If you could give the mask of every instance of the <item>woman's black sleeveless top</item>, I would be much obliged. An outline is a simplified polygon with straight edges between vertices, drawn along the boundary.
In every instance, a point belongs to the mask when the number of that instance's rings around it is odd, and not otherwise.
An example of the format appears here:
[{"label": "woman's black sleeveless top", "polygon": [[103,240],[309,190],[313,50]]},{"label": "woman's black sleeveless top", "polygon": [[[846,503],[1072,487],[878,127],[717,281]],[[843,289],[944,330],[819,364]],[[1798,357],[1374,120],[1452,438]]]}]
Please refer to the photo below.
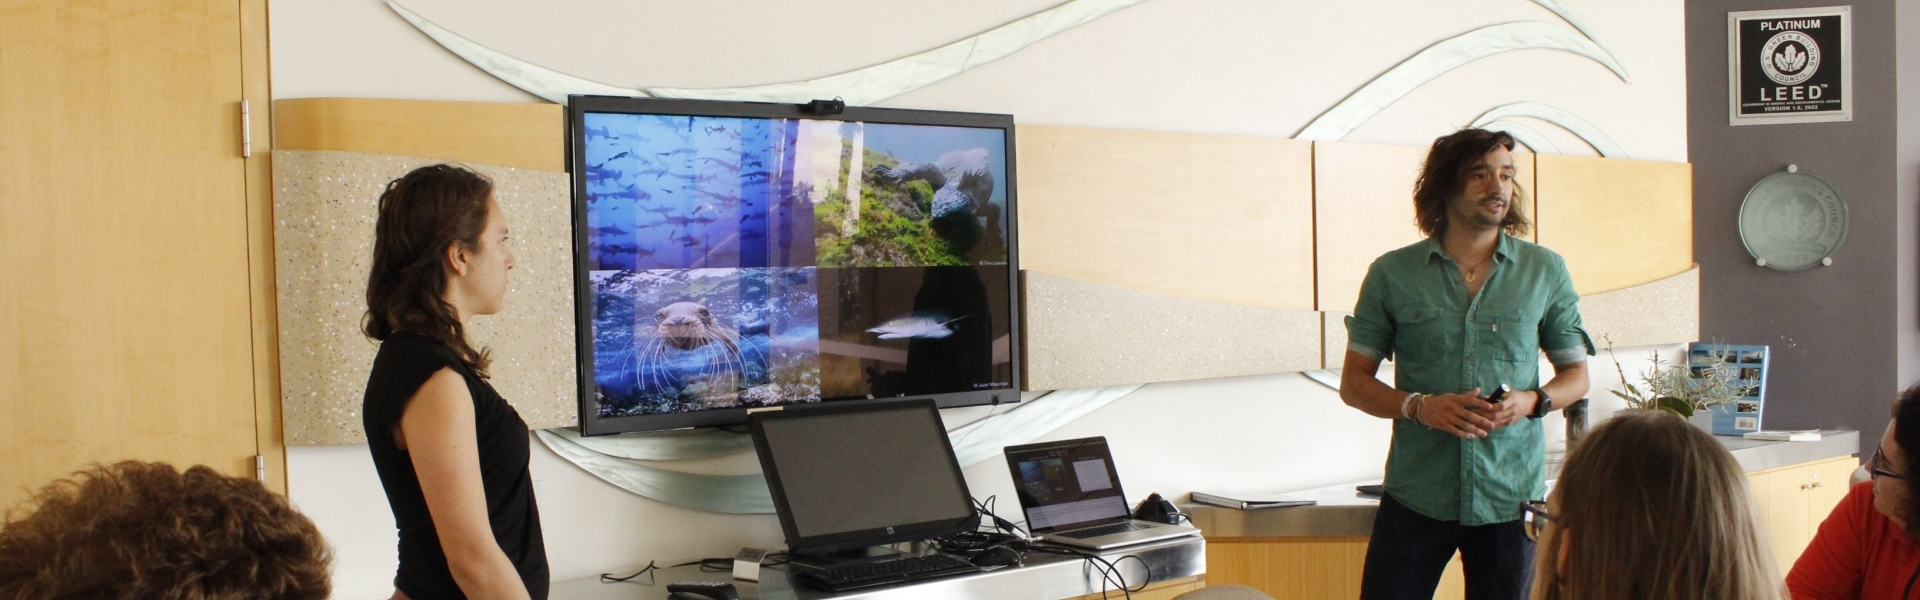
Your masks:
[{"label": "woman's black sleeveless top", "polygon": [[392,509],[399,534],[399,564],[394,586],[414,600],[465,599],[451,574],[409,454],[396,448],[392,436],[409,401],[430,376],[449,366],[462,376],[473,399],[480,468],[490,524],[495,539],[516,568],[533,600],[543,600],[548,597],[549,569],[529,468],[529,428],[516,412],[484,379],[477,377],[452,350],[422,335],[396,332],[383,341],[374,362],[363,403],[363,420],[373,460]]}]

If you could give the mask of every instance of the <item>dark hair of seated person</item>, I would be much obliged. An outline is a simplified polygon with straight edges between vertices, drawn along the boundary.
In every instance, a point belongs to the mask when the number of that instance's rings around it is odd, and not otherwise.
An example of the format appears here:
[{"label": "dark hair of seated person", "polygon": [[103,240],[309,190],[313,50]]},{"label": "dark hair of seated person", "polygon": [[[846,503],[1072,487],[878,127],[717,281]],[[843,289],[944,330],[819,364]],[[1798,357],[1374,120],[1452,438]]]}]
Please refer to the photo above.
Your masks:
[{"label": "dark hair of seated person", "polygon": [[[1898,445],[1911,470],[1916,457],[1920,457],[1920,383],[1916,383],[1905,390],[1895,402],[1894,412],[1893,442]],[[1905,530],[1910,539],[1920,540],[1920,520],[1912,516],[1920,514],[1920,493],[1910,493],[1906,494],[1906,504],[1901,507]],[[1913,481],[1908,479],[1902,483]]]},{"label": "dark hair of seated person", "polygon": [[97,465],[40,489],[30,500],[9,512],[0,536],[0,599],[154,599],[213,600],[240,599],[319,600],[328,597],[330,554],[315,525],[282,498],[251,479],[225,476],[205,466],[194,466],[183,473],[164,463],[128,461],[106,466]]}]

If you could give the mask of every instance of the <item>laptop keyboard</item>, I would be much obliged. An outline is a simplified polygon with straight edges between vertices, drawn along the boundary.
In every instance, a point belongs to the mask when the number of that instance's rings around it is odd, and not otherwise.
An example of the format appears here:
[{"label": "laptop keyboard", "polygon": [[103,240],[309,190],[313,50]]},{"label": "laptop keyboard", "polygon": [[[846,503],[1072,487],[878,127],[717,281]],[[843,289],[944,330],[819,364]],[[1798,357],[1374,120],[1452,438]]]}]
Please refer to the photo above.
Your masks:
[{"label": "laptop keyboard", "polygon": [[799,578],[817,587],[834,592],[976,572],[980,569],[966,560],[943,554],[915,556],[877,562],[852,564],[800,572]]},{"label": "laptop keyboard", "polygon": [[1086,539],[1108,535],[1153,528],[1151,525],[1134,522],[1124,522],[1115,524],[1079,530],[1055,535],[1058,537],[1065,537],[1077,539]]}]

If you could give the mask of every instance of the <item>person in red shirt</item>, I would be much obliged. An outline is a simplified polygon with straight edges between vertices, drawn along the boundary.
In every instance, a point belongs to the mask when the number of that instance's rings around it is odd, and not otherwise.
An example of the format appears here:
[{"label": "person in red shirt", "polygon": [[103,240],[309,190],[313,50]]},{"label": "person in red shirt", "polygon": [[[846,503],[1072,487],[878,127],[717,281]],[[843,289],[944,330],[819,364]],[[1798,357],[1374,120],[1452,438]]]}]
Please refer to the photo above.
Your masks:
[{"label": "person in red shirt", "polygon": [[1912,516],[1920,514],[1920,495],[1914,494],[1909,458],[1920,452],[1920,383],[1907,389],[1895,403],[1894,418],[1878,443],[1878,450],[1868,465],[1872,480],[1855,485],[1819,528],[1812,541],[1788,574],[1787,581],[1793,600],[1905,599],[1915,591],[1914,579],[1920,575],[1920,530]]}]

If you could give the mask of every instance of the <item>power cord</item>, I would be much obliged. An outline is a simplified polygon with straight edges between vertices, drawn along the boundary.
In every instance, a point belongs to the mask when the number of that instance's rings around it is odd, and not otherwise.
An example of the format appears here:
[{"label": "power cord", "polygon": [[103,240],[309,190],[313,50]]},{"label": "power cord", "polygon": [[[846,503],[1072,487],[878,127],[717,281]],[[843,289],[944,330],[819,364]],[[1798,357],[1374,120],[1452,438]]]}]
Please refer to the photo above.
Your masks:
[{"label": "power cord", "polygon": [[638,571],[630,575],[622,577],[616,577],[609,573],[603,573],[599,576],[601,583],[626,582],[632,580],[643,574],[649,575],[649,585],[656,583],[653,574],[658,568],[652,560],[647,565]]},{"label": "power cord", "polygon": [[1023,539],[1032,539],[1031,533],[1017,523],[1006,519],[997,515],[994,510],[997,506],[997,495],[988,497],[985,502],[978,499],[973,500],[976,508],[979,512],[992,520],[996,531],[1017,536]]},{"label": "power cord", "polygon": [[[1123,592],[1124,598],[1131,600],[1131,592],[1144,591],[1152,579],[1152,566],[1139,556],[1129,554],[1116,560],[1110,561],[1099,555],[1080,549],[1042,542],[1022,544],[1028,552],[1048,553],[1081,557],[1103,577],[1101,595],[1103,599],[1107,598],[1110,586]],[[1140,563],[1147,574],[1146,580],[1141,582],[1137,588],[1129,585],[1119,567],[1127,559],[1133,559]]]},{"label": "power cord", "polygon": [[[734,558],[720,557],[718,558],[706,558],[670,565],[664,568],[673,568],[698,565],[701,572],[732,572]],[[600,581],[604,583],[625,582],[632,580],[644,574],[649,576],[649,586],[655,583],[654,573],[661,569],[652,561],[635,573],[622,577],[617,577],[610,573],[600,574]],[[788,552],[779,552],[766,555],[767,559],[775,559],[768,562],[763,562],[761,566],[777,566],[792,562]]]},{"label": "power cord", "polygon": [[[989,413],[985,416],[972,422],[968,426],[978,425],[995,416],[994,412],[999,408],[1002,402],[997,395],[992,398],[990,404]],[[957,448],[963,444],[972,434],[980,429],[980,427],[974,427],[958,439],[953,441],[951,445]]]}]

